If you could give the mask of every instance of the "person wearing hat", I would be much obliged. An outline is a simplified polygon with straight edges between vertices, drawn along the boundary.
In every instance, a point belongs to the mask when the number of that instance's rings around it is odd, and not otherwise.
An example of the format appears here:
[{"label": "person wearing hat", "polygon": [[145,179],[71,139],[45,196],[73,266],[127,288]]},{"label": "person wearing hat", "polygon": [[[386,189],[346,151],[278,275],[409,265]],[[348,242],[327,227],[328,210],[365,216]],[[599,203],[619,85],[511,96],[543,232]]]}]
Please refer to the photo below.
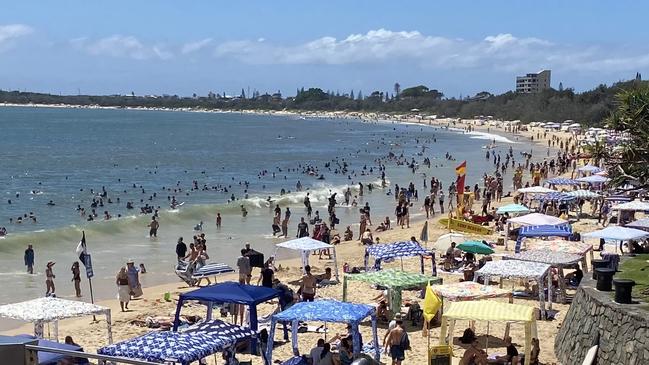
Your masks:
[{"label": "person wearing hat", "polygon": [[46,296],[49,296],[55,293],[55,289],[54,280],[55,276],[53,273],[52,267],[56,264],[53,261],[49,261],[46,266],[46,272],[45,270],[46,280]]},{"label": "person wearing hat", "polygon": [[131,295],[136,298],[143,295],[141,285],[139,279],[139,272],[138,268],[134,265],[134,260],[130,259],[127,262],[127,273],[129,281]]}]

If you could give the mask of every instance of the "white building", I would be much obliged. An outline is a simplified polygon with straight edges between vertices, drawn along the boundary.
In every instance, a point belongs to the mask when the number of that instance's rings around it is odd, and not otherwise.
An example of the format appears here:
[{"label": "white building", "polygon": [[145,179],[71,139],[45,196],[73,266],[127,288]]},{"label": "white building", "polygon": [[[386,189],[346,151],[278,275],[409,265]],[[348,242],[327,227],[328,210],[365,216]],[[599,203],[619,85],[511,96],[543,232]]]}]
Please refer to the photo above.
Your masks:
[{"label": "white building", "polygon": [[536,73],[529,73],[524,76],[518,76],[516,79],[516,92],[521,93],[538,93],[542,91],[550,88],[551,74],[551,70],[543,70]]}]

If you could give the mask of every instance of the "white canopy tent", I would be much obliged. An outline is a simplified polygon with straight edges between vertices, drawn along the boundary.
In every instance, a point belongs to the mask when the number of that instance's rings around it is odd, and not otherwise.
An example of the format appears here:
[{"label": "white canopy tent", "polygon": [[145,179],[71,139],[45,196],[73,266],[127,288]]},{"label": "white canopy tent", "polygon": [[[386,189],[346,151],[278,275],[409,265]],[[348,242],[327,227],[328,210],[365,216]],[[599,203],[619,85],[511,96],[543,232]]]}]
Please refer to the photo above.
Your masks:
[{"label": "white canopy tent", "polygon": [[[641,239],[649,237],[649,232],[637,229],[629,228],[618,226],[609,226],[605,228],[600,230],[599,230],[583,234],[581,238],[597,238],[607,240],[612,240],[620,242],[620,250],[622,250],[622,242]],[[616,248],[617,251],[617,245]]]},{"label": "white canopy tent", "polygon": [[92,315],[105,315],[107,324],[107,331],[108,343],[112,344],[111,310],[108,308],[84,302],[63,299],[52,297],[44,297],[23,302],[8,304],[0,306],[0,317],[25,321],[34,323],[34,335],[43,339],[43,334],[44,324],[52,322],[54,325],[54,340],[58,341],[58,321],[64,319]]},{"label": "white canopy tent", "polygon": [[[537,282],[539,289],[539,304],[542,315],[545,316],[545,304],[546,300],[543,288],[543,280],[547,277],[548,293],[552,293],[552,275],[550,275],[550,265],[543,263],[514,260],[499,260],[486,262],[484,266],[475,272],[474,281],[477,281],[479,277],[483,277],[485,285],[489,282],[491,277],[500,277],[500,287],[502,287],[502,279],[522,279],[533,280]],[[552,308],[552,298],[549,294],[547,299],[550,311]]]},{"label": "white canopy tent", "polygon": [[532,187],[522,188],[518,189],[517,192],[527,194],[543,194],[551,192],[556,192],[557,190],[552,189],[541,186],[530,186]]},{"label": "white canopy tent", "polygon": [[325,249],[331,249],[332,251],[334,263],[334,271],[337,282],[339,280],[339,275],[337,263],[336,249],[335,246],[309,237],[303,237],[301,238],[295,239],[283,242],[276,245],[276,249],[273,255],[275,257],[279,248],[289,249],[291,250],[300,251],[303,270],[305,266],[309,264],[309,252]]},{"label": "white canopy tent", "polygon": [[617,204],[610,209],[614,210],[618,210],[623,211],[621,210],[632,211],[649,211],[649,202],[643,202],[636,200],[628,202],[619,204]]},{"label": "white canopy tent", "polygon": [[543,214],[539,213],[532,213],[508,219],[507,222],[505,237],[505,250],[508,250],[508,242],[509,232],[512,224],[515,224],[525,226],[548,225],[557,225],[567,223],[567,221],[561,218],[553,216]]}]

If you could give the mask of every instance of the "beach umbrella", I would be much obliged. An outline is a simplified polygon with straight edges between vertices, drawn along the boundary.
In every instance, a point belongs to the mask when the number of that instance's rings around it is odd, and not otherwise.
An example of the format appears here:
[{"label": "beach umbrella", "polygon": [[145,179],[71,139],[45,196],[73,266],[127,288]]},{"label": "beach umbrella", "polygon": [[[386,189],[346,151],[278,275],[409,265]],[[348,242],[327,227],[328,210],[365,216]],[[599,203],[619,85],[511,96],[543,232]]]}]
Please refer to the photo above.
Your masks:
[{"label": "beach umbrella", "polygon": [[557,177],[557,178],[548,179],[545,183],[549,185],[560,185],[564,186],[571,185],[578,185],[581,183],[577,181],[572,179]]},{"label": "beach umbrella", "polygon": [[541,194],[553,192],[556,192],[556,190],[540,186],[533,186],[531,187],[523,188],[516,190],[520,193]]},{"label": "beach umbrella", "polygon": [[502,206],[498,208],[496,212],[497,214],[514,213],[527,213],[531,210],[530,209],[523,205],[519,204],[507,204],[509,205]]},{"label": "beach umbrella", "polygon": [[594,173],[602,171],[602,169],[596,166],[589,164],[586,165],[577,169],[580,172],[585,172]]},{"label": "beach umbrella", "polygon": [[595,192],[587,190],[576,190],[574,191],[566,192],[565,194],[569,196],[571,196],[582,199],[597,198],[601,197],[601,195]]},{"label": "beach umbrella", "polygon": [[486,255],[495,253],[492,248],[480,241],[466,241],[455,247],[465,252],[477,254],[484,254]]},{"label": "beach umbrella", "polygon": [[439,247],[449,247],[452,242],[460,243],[465,241],[466,240],[466,236],[462,234],[456,233],[448,233],[439,237],[436,242],[435,245]]}]

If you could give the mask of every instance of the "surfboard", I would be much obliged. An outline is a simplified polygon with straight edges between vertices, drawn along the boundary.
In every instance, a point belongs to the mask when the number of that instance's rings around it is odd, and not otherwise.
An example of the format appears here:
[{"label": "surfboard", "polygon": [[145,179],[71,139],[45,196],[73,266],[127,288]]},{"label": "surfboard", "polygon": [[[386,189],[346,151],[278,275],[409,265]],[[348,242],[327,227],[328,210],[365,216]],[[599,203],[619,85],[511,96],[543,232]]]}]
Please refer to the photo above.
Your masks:
[{"label": "surfboard", "polygon": [[[462,220],[451,218],[450,221],[450,229],[452,230],[464,232],[479,235],[488,235],[492,233],[492,231],[490,228],[477,224]],[[449,218],[443,218],[438,221],[441,226],[445,227],[449,227]]]}]

